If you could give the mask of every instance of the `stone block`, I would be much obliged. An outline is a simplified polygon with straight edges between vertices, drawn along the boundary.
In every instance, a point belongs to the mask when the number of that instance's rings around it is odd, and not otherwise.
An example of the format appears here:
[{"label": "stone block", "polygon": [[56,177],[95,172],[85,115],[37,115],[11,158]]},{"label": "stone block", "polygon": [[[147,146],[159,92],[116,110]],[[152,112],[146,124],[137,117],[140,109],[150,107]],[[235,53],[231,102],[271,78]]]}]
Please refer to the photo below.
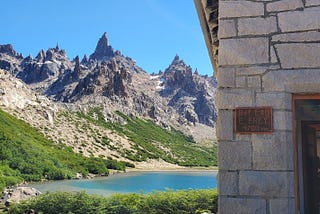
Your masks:
[{"label": "stone block", "polygon": [[269,202],[269,206],[270,214],[280,214],[278,213],[285,214],[290,214],[295,213],[295,202],[293,198],[289,198],[285,199],[271,199]]},{"label": "stone block", "polygon": [[235,68],[220,68],[218,74],[217,72],[218,86],[221,87],[235,87]]},{"label": "stone block", "polygon": [[237,34],[236,26],[235,21],[236,20],[219,20],[218,38],[220,39],[222,38],[235,37]]},{"label": "stone block", "polygon": [[248,78],[247,76],[247,81],[249,89],[250,88],[261,89],[261,77],[259,76],[249,76]]},{"label": "stone block", "polygon": [[264,75],[262,79],[262,84],[264,92],[278,92],[280,91],[292,93],[320,93],[320,86],[319,82],[320,76],[320,69],[302,69],[298,70],[273,70]]},{"label": "stone block", "polygon": [[284,109],[291,110],[292,108],[292,98],[291,94],[282,92],[257,92],[256,95],[256,105],[259,106],[272,106],[274,110],[275,109]]},{"label": "stone block", "polygon": [[245,76],[237,76],[236,79],[236,87],[239,88],[246,88],[247,86],[247,77]]},{"label": "stone block", "polygon": [[272,42],[305,42],[316,41],[314,42],[320,41],[320,32],[318,31],[310,31],[308,32],[290,33],[279,34],[272,36]]},{"label": "stone block", "polygon": [[320,7],[315,7],[317,8],[308,8],[304,10],[299,11],[295,11],[283,12],[278,14],[278,20],[280,28],[282,32],[303,31],[312,30],[316,30],[320,28],[320,17],[319,15],[320,11]]},{"label": "stone block", "polygon": [[[320,67],[320,43],[293,43],[289,44],[277,44],[275,45],[280,61],[281,66],[285,69],[298,68],[313,68]],[[319,13],[320,15],[320,10]]]},{"label": "stone block", "polygon": [[274,128],[275,130],[279,130],[292,131],[293,128],[291,127],[293,126],[292,121],[292,112],[290,111],[282,111],[274,110],[273,112],[274,124]]},{"label": "stone block", "polygon": [[259,135],[254,134],[252,137],[253,157],[253,169],[258,170],[293,170],[293,151],[292,132],[274,132],[273,134],[269,134]]},{"label": "stone block", "polygon": [[219,194],[220,196],[227,195],[237,195],[238,193],[238,172],[234,171],[231,171],[219,170],[218,177],[218,184]]},{"label": "stone block", "polygon": [[229,141],[231,142],[219,142],[218,149],[218,161],[219,169],[222,170],[244,170],[251,169],[252,167],[252,151],[251,142],[250,142]]},{"label": "stone block", "polygon": [[218,204],[219,209],[219,213],[224,214],[266,214],[267,210],[266,206],[266,200],[262,199],[239,198],[237,198],[219,197],[219,206]]},{"label": "stone block", "polygon": [[252,134],[235,134],[235,141],[251,141]]},{"label": "stone block", "polygon": [[269,63],[269,42],[268,38],[260,37],[262,38],[250,38],[228,39],[221,39],[219,45],[219,64],[223,66],[224,65],[247,65],[252,64]]},{"label": "stone block", "polygon": [[233,116],[234,114],[232,110],[219,110],[218,113],[216,131],[217,139],[220,140],[232,140],[233,138]]},{"label": "stone block", "polygon": [[255,196],[267,198],[275,198],[292,197],[289,194],[289,177],[294,174],[290,172],[276,171],[240,171],[239,176],[239,191],[240,195],[247,196]]},{"label": "stone block", "polygon": [[303,4],[301,0],[280,0],[282,1],[272,2],[267,4],[267,11],[270,12],[276,12],[283,11],[294,10],[298,8],[303,8]]},{"label": "stone block", "polygon": [[251,2],[244,0],[232,0],[230,1],[220,1],[219,4],[219,18],[243,17],[260,16],[264,15],[264,5],[263,3],[255,2]]},{"label": "stone block", "polygon": [[277,21],[275,16],[270,16],[272,17],[263,18],[259,17],[253,18],[239,18],[238,21],[238,34],[241,35],[264,35],[272,33],[277,32]]},{"label": "stone block", "polygon": [[217,108],[222,109],[233,109],[236,107],[249,107],[253,106],[253,93],[251,90],[243,89],[219,89],[216,96],[216,104]]},{"label": "stone block", "polygon": [[306,6],[320,6],[320,0],[306,0]]}]

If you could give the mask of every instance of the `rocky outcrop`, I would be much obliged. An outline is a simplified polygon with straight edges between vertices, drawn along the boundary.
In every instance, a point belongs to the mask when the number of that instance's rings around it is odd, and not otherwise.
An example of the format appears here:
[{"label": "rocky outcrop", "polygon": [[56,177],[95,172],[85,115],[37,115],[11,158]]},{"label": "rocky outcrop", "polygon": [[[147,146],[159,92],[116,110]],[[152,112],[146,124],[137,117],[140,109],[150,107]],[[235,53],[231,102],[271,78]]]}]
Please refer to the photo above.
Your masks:
[{"label": "rocky outcrop", "polygon": [[0,69],[3,69],[8,71],[14,74],[18,73],[20,71],[20,67],[19,66],[23,58],[21,54],[17,54],[12,45],[11,44],[7,44],[5,45],[0,45]]},{"label": "rocky outcrop", "polygon": [[199,123],[205,124],[213,127],[215,123],[216,117],[216,112],[214,104],[215,91],[216,87],[216,82],[214,78],[209,78],[198,74],[198,71],[192,72],[192,68],[186,65],[184,61],[180,59],[177,54],[169,66],[165,71],[162,76],[163,83],[162,84],[163,90],[160,92],[161,96],[165,97],[169,100],[168,104],[173,107],[190,122],[194,124]]},{"label": "rocky outcrop", "polygon": [[42,91],[44,91],[54,80],[60,76],[67,70],[73,68],[72,64],[66,56],[65,50],[60,50],[58,46],[55,48],[49,48],[46,52],[43,50],[40,51],[37,56],[33,59],[29,57],[25,58],[20,65],[21,71],[16,76],[21,79],[28,84],[33,84],[42,83],[36,86],[36,87]]},{"label": "rocky outcrop", "polygon": [[16,51],[14,50],[12,45],[11,44],[8,44],[4,45],[0,45],[0,53],[3,53],[8,55],[11,56],[15,57],[16,55]]},{"label": "rocky outcrop", "polygon": [[81,59],[81,64],[82,64],[86,65],[89,61],[89,59],[86,54],[85,54],[82,60]]},{"label": "rocky outcrop", "polygon": [[[19,79],[18,79],[13,76],[8,72],[0,69],[0,107],[3,107],[7,109],[12,109],[16,112],[24,112],[26,117],[31,118],[35,120],[36,116],[31,113],[30,116],[27,112],[30,110],[37,115],[37,119],[42,119],[49,122],[49,123],[53,123],[56,113],[58,110],[57,106],[53,103],[46,97],[35,92],[30,89],[29,86]],[[39,122],[38,120],[34,122]]]},{"label": "rocky outcrop", "polygon": [[38,54],[35,59],[38,63],[44,63],[46,56],[46,54],[44,50],[42,49]]},{"label": "rocky outcrop", "polygon": [[42,193],[36,189],[31,187],[17,187],[15,188],[9,188],[5,190],[3,198],[3,203],[7,206],[11,205],[13,203],[18,203],[24,200],[27,200],[31,198],[32,197],[38,196]]},{"label": "rocky outcrop", "polygon": [[21,80],[14,78],[11,74],[6,71],[0,69],[0,105],[7,107],[14,108],[23,109],[25,106],[35,104],[37,99],[35,95]]},{"label": "rocky outcrop", "polygon": [[75,60],[74,58],[75,65],[73,70],[73,74],[72,78],[74,79],[78,79],[80,75],[81,69],[80,63],[80,59],[79,56],[76,56]]}]

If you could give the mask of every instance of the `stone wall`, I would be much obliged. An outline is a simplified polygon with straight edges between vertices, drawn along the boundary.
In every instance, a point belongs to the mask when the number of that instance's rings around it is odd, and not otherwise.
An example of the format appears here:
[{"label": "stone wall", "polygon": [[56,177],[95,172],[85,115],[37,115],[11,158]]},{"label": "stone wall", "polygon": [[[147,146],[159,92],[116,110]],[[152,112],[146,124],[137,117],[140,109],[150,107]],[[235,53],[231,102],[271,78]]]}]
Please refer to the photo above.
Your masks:
[{"label": "stone wall", "polygon": [[[219,110],[217,126],[217,135],[219,143],[219,214],[252,213],[280,214],[289,213],[295,213],[295,194],[294,157],[292,111],[292,95],[302,93],[320,93],[320,0],[219,0],[219,54],[218,58],[219,68],[217,75],[219,87],[216,104]],[[233,124],[235,107],[254,107],[256,106],[273,106],[274,133],[270,134],[257,134],[245,135],[235,134]]]}]

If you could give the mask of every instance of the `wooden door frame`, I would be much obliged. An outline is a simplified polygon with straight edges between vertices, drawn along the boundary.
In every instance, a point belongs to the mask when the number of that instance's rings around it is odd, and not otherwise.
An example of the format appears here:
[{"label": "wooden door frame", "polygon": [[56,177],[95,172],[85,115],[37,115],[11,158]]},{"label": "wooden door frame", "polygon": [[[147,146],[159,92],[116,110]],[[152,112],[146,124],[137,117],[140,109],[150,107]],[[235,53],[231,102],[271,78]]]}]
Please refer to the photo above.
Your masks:
[{"label": "wooden door frame", "polygon": [[294,153],[294,167],[295,187],[295,205],[296,209],[295,213],[298,214],[300,213],[300,206],[299,177],[299,159],[298,142],[297,135],[298,135],[296,116],[297,118],[296,111],[296,101],[299,100],[320,100],[320,94],[293,94],[292,97],[292,114],[293,135]]}]

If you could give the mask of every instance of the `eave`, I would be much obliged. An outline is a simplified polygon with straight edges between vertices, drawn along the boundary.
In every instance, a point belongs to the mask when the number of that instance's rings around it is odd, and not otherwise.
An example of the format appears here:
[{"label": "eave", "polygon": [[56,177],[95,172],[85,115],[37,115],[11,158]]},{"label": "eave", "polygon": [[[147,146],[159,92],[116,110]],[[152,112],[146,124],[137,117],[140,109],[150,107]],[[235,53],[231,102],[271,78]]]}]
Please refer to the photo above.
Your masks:
[{"label": "eave", "polygon": [[219,1],[217,0],[194,0],[194,1],[200,22],[200,23],[203,33],[205,41],[208,51],[211,62],[216,75],[218,71],[218,49],[219,45],[218,34],[218,9]]}]

